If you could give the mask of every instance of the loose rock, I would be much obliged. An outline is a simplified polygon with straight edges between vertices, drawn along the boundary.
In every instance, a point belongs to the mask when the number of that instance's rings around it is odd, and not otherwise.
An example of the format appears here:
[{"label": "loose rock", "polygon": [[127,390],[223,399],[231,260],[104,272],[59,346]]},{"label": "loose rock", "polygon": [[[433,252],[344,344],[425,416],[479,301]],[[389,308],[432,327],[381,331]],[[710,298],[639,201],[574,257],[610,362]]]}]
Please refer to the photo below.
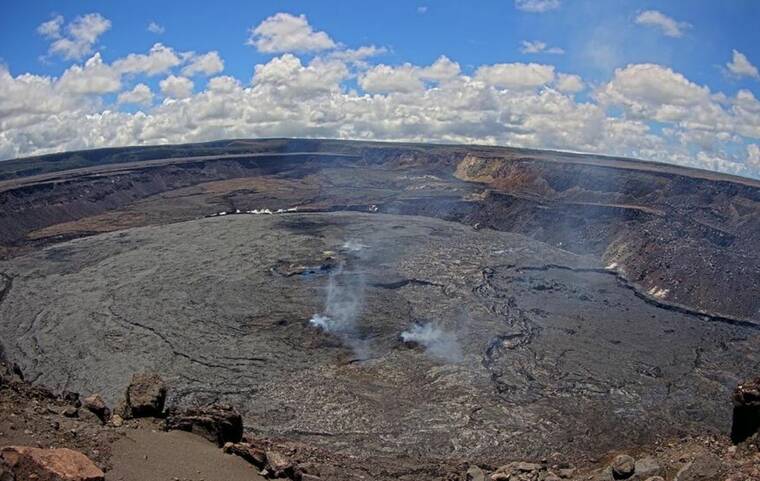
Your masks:
[{"label": "loose rock", "polygon": [[83,400],[83,406],[98,417],[101,421],[105,423],[109,418],[111,414],[110,410],[107,406],[105,402],[99,394],[94,394],[87,397]]},{"label": "loose rock", "polygon": [[64,417],[75,418],[73,417],[78,417],[78,410],[77,408],[73,406],[69,406],[61,411],[61,413]]},{"label": "loose rock", "polygon": [[482,469],[476,466],[471,466],[466,473],[468,481],[485,481],[485,474]]},{"label": "loose rock", "polygon": [[203,407],[178,410],[170,410],[167,416],[167,428],[171,430],[180,430],[192,432],[202,436],[221,447],[227,442],[237,443],[242,439],[243,427],[241,415],[231,406],[215,404]]},{"label": "loose rock", "polygon": [[699,456],[681,468],[675,476],[674,481],[711,481],[717,478],[721,468],[721,460],[714,454],[708,453]]},{"label": "loose rock", "polygon": [[612,472],[613,478],[617,480],[629,479],[635,472],[635,460],[630,456],[622,454],[615,457],[610,465]]},{"label": "loose rock", "polygon": [[115,427],[120,427],[124,424],[124,419],[119,414],[115,414],[111,417],[110,421],[111,425]]},{"label": "loose rock", "polygon": [[276,450],[267,450],[266,454],[267,460],[267,470],[273,473],[274,477],[284,477],[289,475],[293,468],[293,465],[288,457]]},{"label": "loose rock", "polygon": [[649,478],[662,475],[665,472],[655,458],[651,457],[646,457],[635,461],[635,480],[645,480]]},{"label": "loose rock", "polygon": [[239,456],[260,469],[266,466],[267,460],[266,452],[264,450],[254,447],[247,443],[238,443],[226,442],[222,450],[226,453]]},{"label": "loose rock", "polygon": [[156,417],[162,414],[166,397],[166,387],[164,382],[158,374],[146,373],[139,373],[134,375],[126,391],[123,410],[124,410],[123,417],[127,419],[138,417]]},{"label": "loose rock", "polygon": [[0,449],[0,455],[9,472],[13,474],[17,480],[23,480],[34,479],[38,481],[104,481],[104,473],[86,456],[80,452],[65,448],[53,449],[45,449],[21,446],[11,446]]}]

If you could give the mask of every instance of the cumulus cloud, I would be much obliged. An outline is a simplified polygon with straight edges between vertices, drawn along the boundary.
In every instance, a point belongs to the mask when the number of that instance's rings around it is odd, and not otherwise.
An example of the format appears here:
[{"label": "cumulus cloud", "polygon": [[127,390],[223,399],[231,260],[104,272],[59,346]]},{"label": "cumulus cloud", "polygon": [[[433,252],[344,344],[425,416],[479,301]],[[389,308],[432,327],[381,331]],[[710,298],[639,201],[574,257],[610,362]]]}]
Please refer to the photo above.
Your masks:
[{"label": "cumulus cloud", "polygon": [[682,75],[669,68],[655,64],[636,64],[616,69],[612,80],[597,90],[596,96],[602,104],[622,106],[633,116],[665,122],[684,120],[694,113],[693,109],[700,106],[707,108],[711,105],[710,92],[708,88],[695,84]]},{"label": "cumulus cloud", "polygon": [[166,97],[171,97],[177,99],[183,99],[192,96],[194,84],[190,79],[173,75],[171,75],[160,81],[159,84],[161,91]]},{"label": "cumulus cloud", "polygon": [[427,81],[442,82],[455,78],[460,72],[460,66],[446,57],[441,55],[432,65],[425,67],[419,67],[407,63],[400,66],[377,65],[367,70],[359,79],[360,86],[368,93],[378,93],[385,94],[394,92],[399,93],[409,93],[421,91],[425,89]]},{"label": "cumulus cloud", "polygon": [[647,10],[639,13],[635,19],[635,23],[641,25],[658,29],[663,34],[670,37],[679,38],[683,36],[686,30],[692,27],[688,22],[678,21],[657,10]]},{"label": "cumulus cloud", "polygon": [[545,42],[539,41],[532,41],[523,40],[521,43],[520,52],[524,54],[536,54],[540,53],[555,54],[560,55],[565,53],[565,51],[558,47],[549,47]]},{"label": "cumulus cloud", "polygon": [[167,72],[172,68],[179,65],[182,61],[175,51],[171,48],[167,47],[160,43],[155,43],[147,54],[136,54],[132,53],[121,59],[114,62],[114,69],[123,74],[145,74],[153,76]]},{"label": "cumulus cloud", "polygon": [[296,16],[286,13],[278,13],[266,19],[254,28],[250,29],[247,44],[254,46],[262,53],[305,52],[320,51],[335,48],[336,44],[324,31],[314,31],[305,15]]},{"label": "cumulus cloud", "polygon": [[519,10],[535,13],[541,13],[556,9],[561,6],[561,0],[515,0],[515,7]]},{"label": "cumulus cloud", "polygon": [[745,76],[753,78],[760,78],[760,74],[758,72],[758,68],[752,64],[744,54],[736,50],[733,50],[733,54],[732,61],[726,64],[727,71],[735,76],[740,77]]},{"label": "cumulus cloud", "polygon": [[151,104],[153,99],[153,93],[149,87],[142,83],[138,83],[132,90],[123,92],[118,95],[117,102],[120,104],[136,104],[146,106]]},{"label": "cumulus cloud", "polygon": [[585,87],[584,83],[581,77],[577,75],[560,73],[556,81],[556,87],[559,91],[567,93],[577,93],[583,90]]},{"label": "cumulus cloud", "polygon": [[111,28],[111,21],[97,13],[90,13],[76,18],[63,28],[64,20],[63,16],[57,16],[51,20],[43,23],[36,29],[38,33],[52,41],[48,54],[57,55],[68,60],[78,60],[93,52],[93,46],[101,35]]},{"label": "cumulus cloud", "polygon": [[147,27],[147,31],[159,35],[164,33],[165,32],[165,28],[159,24],[154,21],[150,21]]},{"label": "cumulus cloud", "polygon": [[482,66],[478,68],[475,74],[475,78],[495,87],[518,90],[521,89],[534,89],[547,84],[553,81],[555,77],[555,67],[551,65],[515,63],[508,64],[498,64],[487,66]]},{"label": "cumulus cloud", "polygon": [[747,152],[747,162],[751,167],[755,168],[760,169],[760,145],[756,144],[748,144],[746,148]]},{"label": "cumulus cloud", "polygon": [[87,61],[84,66],[74,65],[65,71],[56,85],[59,89],[68,93],[79,94],[103,94],[118,91],[121,87],[121,82],[119,74],[112,68],[103,62],[99,53],[97,53]]},{"label": "cumulus cloud", "polygon": [[399,92],[404,93],[419,92],[424,89],[424,84],[417,69],[410,64],[406,64],[396,67],[385,65],[379,65],[372,68],[359,78],[359,85],[367,92],[372,93],[382,93]]},{"label": "cumulus cloud", "polygon": [[200,73],[209,76],[221,72],[224,68],[224,63],[216,50],[205,54],[191,56],[189,64],[182,69],[182,74],[186,76],[192,76]]},{"label": "cumulus cloud", "polygon": [[[588,87],[581,77],[542,63],[508,63],[480,65],[465,73],[455,61],[443,55],[430,64],[378,64],[372,59],[386,50],[370,45],[351,50],[331,40],[333,47],[301,56],[287,51],[255,66],[250,80],[220,74],[224,63],[215,51],[201,54],[182,52],[158,43],[146,53],[133,53],[108,64],[97,54],[65,70],[59,77],[28,74],[13,75],[0,64],[0,158],[93,147],[201,141],[235,137],[312,137],[495,144],[581,151],[630,156],[759,176],[760,102],[750,90],[743,89],[731,96],[710,90],[668,67],[655,64],[633,64],[617,69],[608,81],[596,84],[588,96],[575,96]],[[39,30],[44,35],[67,35],[64,19],[53,18]],[[141,77],[161,74],[163,78],[154,92]],[[189,77],[200,74],[212,77],[199,89]],[[142,106],[137,112],[119,106],[128,104]],[[159,91],[163,101],[153,101]]]}]

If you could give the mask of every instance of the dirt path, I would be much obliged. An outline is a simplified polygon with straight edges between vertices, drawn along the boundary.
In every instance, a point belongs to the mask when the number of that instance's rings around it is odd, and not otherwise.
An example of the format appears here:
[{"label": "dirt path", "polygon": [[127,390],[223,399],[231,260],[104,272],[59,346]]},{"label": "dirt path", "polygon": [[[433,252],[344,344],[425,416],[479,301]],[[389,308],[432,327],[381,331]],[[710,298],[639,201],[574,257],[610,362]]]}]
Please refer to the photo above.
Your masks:
[{"label": "dirt path", "polygon": [[165,432],[147,429],[137,429],[128,432],[120,439],[113,444],[111,461],[113,469],[106,473],[106,481],[164,481],[178,479],[185,481],[256,481],[265,479],[258,474],[256,468],[239,457],[226,454],[205,439],[193,434],[179,431]]}]

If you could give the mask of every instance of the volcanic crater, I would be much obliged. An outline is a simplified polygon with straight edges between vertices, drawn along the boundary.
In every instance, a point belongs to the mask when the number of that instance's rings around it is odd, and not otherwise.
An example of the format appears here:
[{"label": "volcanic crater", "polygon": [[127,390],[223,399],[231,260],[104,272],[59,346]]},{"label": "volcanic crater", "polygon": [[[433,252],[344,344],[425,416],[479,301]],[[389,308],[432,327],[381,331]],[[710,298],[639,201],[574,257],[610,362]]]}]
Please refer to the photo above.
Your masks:
[{"label": "volcanic crater", "polygon": [[274,139],[58,154],[0,165],[0,244],[0,337],[6,355],[18,363],[30,381],[64,390],[101,393],[114,404],[135,371],[159,371],[171,386],[169,403],[182,406],[218,401],[236,406],[255,435],[296,440],[362,459],[460,459],[495,465],[507,459],[539,459],[560,450],[569,457],[599,456],[614,449],[687,433],[730,430],[730,391],[760,368],[760,254],[760,182],[661,164],[576,154],[489,147]]}]

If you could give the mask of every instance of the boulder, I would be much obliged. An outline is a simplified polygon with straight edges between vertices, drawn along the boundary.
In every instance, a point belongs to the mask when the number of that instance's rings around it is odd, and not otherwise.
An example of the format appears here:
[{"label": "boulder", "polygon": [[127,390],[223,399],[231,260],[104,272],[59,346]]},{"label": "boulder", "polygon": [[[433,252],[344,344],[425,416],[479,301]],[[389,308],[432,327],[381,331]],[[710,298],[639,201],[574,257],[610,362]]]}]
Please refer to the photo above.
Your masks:
[{"label": "boulder", "polygon": [[111,410],[107,406],[105,402],[102,397],[98,394],[94,394],[87,397],[82,401],[82,406],[94,414],[104,423],[110,418],[111,414]]},{"label": "boulder", "polygon": [[233,408],[227,405],[214,404],[203,407],[180,409],[173,409],[168,412],[166,422],[167,429],[188,431],[202,436],[221,447],[228,442],[237,443],[242,439],[243,427],[241,415]]},{"label": "boulder", "polygon": [[630,478],[635,473],[635,459],[628,455],[622,454],[614,458],[610,466],[612,473],[613,479],[618,480],[622,480]]},{"label": "boulder", "polygon": [[644,481],[665,481],[665,479],[663,477],[659,476],[653,476],[648,478]]},{"label": "boulder", "polygon": [[736,444],[744,441],[760,431],[760,377],[739,384],[736,388],[733,395],[733,405],[734,403],[731,437],[732,441]]},{"label": "boulder", "polygon": [[80,452],[65,448],[47,449],[19,446],[10,446],[0,449],[0,456],[8,471],[13,474],[16,480],[23,480],[34,479],[38,481],[104,481],[104,473],[86,456]]},{"label": "boulder", "polygon": [[139,373],[134,375],[127,389],[123,406],[123,414],[119,413],[126,419],[140,417],[157,417],[162,415],[167,392],[165,384],[161,377],[156,374],[148,373]]}]

